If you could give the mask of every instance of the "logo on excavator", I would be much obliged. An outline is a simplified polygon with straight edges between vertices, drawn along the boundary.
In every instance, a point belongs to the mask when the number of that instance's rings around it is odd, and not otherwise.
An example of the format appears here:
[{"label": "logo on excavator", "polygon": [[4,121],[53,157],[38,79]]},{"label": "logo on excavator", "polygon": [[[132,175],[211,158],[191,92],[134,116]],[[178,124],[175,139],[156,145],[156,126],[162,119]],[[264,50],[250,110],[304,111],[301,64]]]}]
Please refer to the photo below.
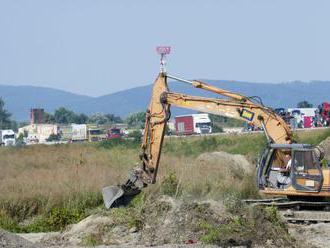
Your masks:
[{"label": "logo on excavator", "polygon": [[254,117],[254,113],[245,109],[243,109],[240,114],[241,117],[249,121],[252,121]]}]

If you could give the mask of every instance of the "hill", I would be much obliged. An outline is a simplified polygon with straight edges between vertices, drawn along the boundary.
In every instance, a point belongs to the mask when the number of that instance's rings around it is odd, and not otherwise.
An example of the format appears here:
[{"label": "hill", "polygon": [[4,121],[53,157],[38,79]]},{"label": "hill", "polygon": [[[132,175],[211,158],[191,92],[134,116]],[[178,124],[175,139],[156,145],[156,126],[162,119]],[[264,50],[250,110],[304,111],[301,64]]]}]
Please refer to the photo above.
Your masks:
[{"label": "hill", "polygon": [[[151,85],[142,86],[98,97],[93,97],[76,94],[60,90],[42,87],[26,86],[14,86],[0,85],[0,96],[4,98],[8,110],[13,114],[13,118],[20,121],[29,119],[29,109],[35,107],[43,107],[47,112],[52,112],[57,108],[63,106],[73,110],[76,112],[89,114],[97,112],[110,113],[124,117],[133,112],[141,111],[145,110],[150,98],[151,89]],[[312,103],[316,106],[323,101],[330,101],[329,93],[330,91],[330,82],[324,81],[276,83],[256,83],[232,81],[203,80],[213,85],[249,96],[258,96],[262,98],[265,105],[273,107],[294,107],[300,101],[306,100]],[[174,82],[170,82],[169,87],[173,91],[202,96],[217,97],[215,94],[192,88],[187,85]],[[174,108],[172,113],[177,114],[187,113],[187,110],[178,109]]]}]

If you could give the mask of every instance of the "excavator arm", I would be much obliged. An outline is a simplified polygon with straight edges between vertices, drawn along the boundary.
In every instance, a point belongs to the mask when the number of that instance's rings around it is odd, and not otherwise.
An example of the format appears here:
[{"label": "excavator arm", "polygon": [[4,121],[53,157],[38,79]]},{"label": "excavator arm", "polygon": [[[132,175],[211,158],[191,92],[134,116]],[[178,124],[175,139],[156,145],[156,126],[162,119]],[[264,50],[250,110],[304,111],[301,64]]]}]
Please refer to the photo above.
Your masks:
[{"label": "excavator arm", "polygon": [[142,170],[146,173],[143,179],[144,183],[155,183],[156,179],[161,151],[167,120],[169,119],[170,107],[171,105],[207,113],[229,117],[241,120],[258,127],[263,128],[270,143],[285,144],[290,144],[293,142],[291,129],[284,120],[269,108],[254,102],[247,97],[211,86],[205,83],[197,81],[191,81],[191,85],[198,88],[216,93],[220,95],[228,97],[230,99],[222,99],[194,96],[178,93],[168,91],[167,80],[168,77],[174,78],[180,80],[179,78],[168,76],[160,73],[153,86],[153,91],[151,101],[147,112],[144,137],[143,138],[141,159],[142,161]]},{"label": "excavator arm", "polygon": [[[146,119],[140,157],[141,162],[137,167],[133,169],[127,182],[119,187],[110,186],[103,189],[103,196],[106,207],[110,207],[117,202],[123,196],[133,196],[141,191],[143,187],[156,182],[161,153],[167,122],[170,117],[170,106],[175,106],[212,114],[224,116],[244,121],[251,125],[263,128],[269,143],[284,144],[289,144],[293,143],[292,132],[290,128],[280,116],[270,109],[248,97],[218,88],[199,81],[190,81],[171,76],[164,73],[160,73],[154,83],[153,86],[150,104],[146,112]],[[187,83],[196,88],[212,92],[220,95],[226,97],[226,99],[211,98],[205,97],[193,96],[169,91],[167,82],[167,78],[173,79]]]}]

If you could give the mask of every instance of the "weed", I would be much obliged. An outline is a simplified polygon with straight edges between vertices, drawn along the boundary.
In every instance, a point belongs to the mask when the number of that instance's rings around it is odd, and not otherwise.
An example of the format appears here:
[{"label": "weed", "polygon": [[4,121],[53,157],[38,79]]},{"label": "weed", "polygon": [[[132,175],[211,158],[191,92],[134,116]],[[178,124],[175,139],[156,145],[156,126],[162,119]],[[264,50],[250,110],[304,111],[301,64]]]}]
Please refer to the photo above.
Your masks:
[{"label": "weed", "polygon": [[164,179],[161,184],[161,193],[165,195],[173,196],[177,196],[181,194],[180,184],[177,177],[175,172],[173,171],[171,171]]},{"label": "weed", "polygon": [[99,233],[91,233],[89,234],[88,234],[84,237],[83,238],[81,242],[81,245],[86,246],[90,246],[94,247],[98,245],[102,244],[102,235]]},{"label": "weed", "polygon": [[278,226],[284,227],[285,226],[277,209],[275,206],[268,206],[264,208],[264,210],[266,218],[274,224]]}]

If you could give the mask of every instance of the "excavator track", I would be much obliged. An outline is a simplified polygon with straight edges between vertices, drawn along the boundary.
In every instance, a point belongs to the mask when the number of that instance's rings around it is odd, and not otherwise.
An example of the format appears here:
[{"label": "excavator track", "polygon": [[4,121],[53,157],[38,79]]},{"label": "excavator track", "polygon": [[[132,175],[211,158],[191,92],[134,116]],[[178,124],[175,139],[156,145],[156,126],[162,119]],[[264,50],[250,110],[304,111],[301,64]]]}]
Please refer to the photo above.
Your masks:
[{"label": "excavator track", "polygon": [[256,206],[275,206],[279,209],[292,209],[299,210],[303,209],[324,210],[329,211],[330,209],[330,202],[323,201],[319,202],[307,201],[290,201],[286,198],[272,198],[268,199],[250,199],[244,200],[245,203],[250,204]]},{"label": "excavator track", "polygon": [[290,201],[286,198],[272,198],[268,199],[248,199],[243,201],[247,203],[254,206],[260,206],[264,207],[271,206],[277,207],[281,216],[287,223],[309,225],[309,224],[324,223],[330,223],[330,202],[323,202],[301,201]]},{"label": "excavator track", "polygon": [[279,211],[282,217],[287,223],[296,224],[302,224],[307,225],[311,224],[324,223],[330,223],[330,212],[324,211],[311,210],[309,211],[304,210],[300,211],[288,210],[281,210]]}]

